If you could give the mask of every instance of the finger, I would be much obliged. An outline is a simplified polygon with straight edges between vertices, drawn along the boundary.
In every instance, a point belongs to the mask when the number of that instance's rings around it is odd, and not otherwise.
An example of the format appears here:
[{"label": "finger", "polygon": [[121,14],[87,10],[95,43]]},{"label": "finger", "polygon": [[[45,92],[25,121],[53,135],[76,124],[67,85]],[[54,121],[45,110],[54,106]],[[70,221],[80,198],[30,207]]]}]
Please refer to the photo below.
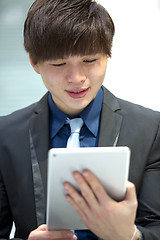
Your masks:
[{"label": "finger", "polygon": [[132,183],[128,181],[127,183],[127,187],[125,201],[131,202],[129,203],[132,204],[136,207],[137,207],[137,203],[138,205],[137,200],[135,185]]},{"label": "finger", "polygon": [[113,200],[107,193],[102,184],[91,171],[87,170],[83,170],[82,174],[85,179],[92,189],[93,192],[96,197],[100,203],[106,202],[105,203],[107,202],[105,201],[113,201]]},{"label": "finger", "polygon": [[66,182],[63,184],[63,186],[64,188],[68,194],[67,197],[69,199],[68,197],[70,197],[72,200],[73,201],[80,205],[84,205],[82,206],[87,208],[88,206],[87,202],[85,200],[81,194],[81,193],[78,192],[70,183]]},{"label": "finger", "polygon": [[46,224],[42,224],[44,225],[41,225],[35,230],[31,232],[28,239],[31,240],[35,240],[44,239],[42,240],[49,239],[77,239],[77,238],[73,233],[73,232],[68,230],[58,231],[50,231],[47,229],[47,225]]},{"label": "finger", "polygon": [[84,198],[83,198],[81,194],[77,192],[77,191],[70,183],[66,182],[63,184],[64,188],[68,194],[66,196],[66,200],[73,206],[75,210],[81,217],[85,217],[88,212],[89,212],[89,208],[88,204]]},{"label": "finger", "polygon": [[48,229],[47,230],[47,225],[45,224],[40,225],[37,229],[37,231],[47,231]]},{"label": "finger", "polygon": [[89,205],[89,206],[93,206],[94,204],[94,207],[97,203],[97,200],[94,193],[86,180],[83,175],[76,171],[76,172],[73,173],[73,176],[79,187],[82,195],[85,200]]},{"label": "finger", "polygon": [[69,203],[70,203],[79,216],[83,219],[87,219],[87,215],[89,212],[89,211],[88,207],[83,207],[83,202],[82,204],[80,203],[76,203],[78,202],[74,201],[70,195],[68,195],[67,194],[66,199],[68,202]]},{"label": "finger", "polygon": [[67,239],[67,240],[71,239],[75,239],[76,240],[77,239],[76,235],[73,235],[75,234],[71,231],[66,231],[68,230],[64,231],[66,230],[61,231],[63,230],[59,231],[48,231],[49,240],[50,239],[64,239],[62,240]]}]

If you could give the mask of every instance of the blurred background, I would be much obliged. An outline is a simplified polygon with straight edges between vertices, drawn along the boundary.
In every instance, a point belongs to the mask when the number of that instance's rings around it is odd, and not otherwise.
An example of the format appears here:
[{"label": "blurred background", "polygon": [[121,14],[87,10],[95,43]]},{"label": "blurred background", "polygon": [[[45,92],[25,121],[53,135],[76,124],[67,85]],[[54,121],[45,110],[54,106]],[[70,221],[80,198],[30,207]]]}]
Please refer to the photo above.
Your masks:
[{"label": "blurred background", "polygon": [[[160,110],[160,22],[160,0],[99,0],[98,2],[106,8],[110,14],[115,24],[116,32],[113,44],[112,57],[109,61],[105,78],[104,85],[118,97],[122,98],[127,100],[156,110]],[[46,90],[39,75],[35,73],[29,63],[28,55],[25,51],[23,45],[23,25],[29,8],[34,0],[0,0],[0,115],[5,115],[39,100]]]},{"label": "blurred background", "polygon": [[[160,0],[99,0],[98,2],[106,8],[110,14],[115,24],[116,32],[113,44],[112,57],[109,61],[105,78],[104,85],[118,97],[128,100],[159,111],[160,109]],[[22,108],[34,102],[39,100],[46,90],[39,75],[35,73],[29,63],[28,55],[25,51],[23,45],[23,25],[29,8],[34,0],[0,0],[0,116],[8,114],[20,108]],[[14,227],[11,236],[13,238],[14,231]]]}]

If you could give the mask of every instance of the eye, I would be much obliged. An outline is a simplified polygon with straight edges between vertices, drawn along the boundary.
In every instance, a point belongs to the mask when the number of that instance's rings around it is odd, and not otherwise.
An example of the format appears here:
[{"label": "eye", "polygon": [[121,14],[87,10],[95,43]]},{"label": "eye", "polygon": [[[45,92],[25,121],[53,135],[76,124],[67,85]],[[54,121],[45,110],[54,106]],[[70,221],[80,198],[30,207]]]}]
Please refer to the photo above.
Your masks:
[{"label": "eye", "polygon": [[55,67],[60,67],[65,65],[67,63],[61,63],[59,64],[50,64]]},{"label": "eye", "polygon": [[98,59],[93,59],[91,60],[85,60],[82,62],[88,63],[92,63],[96,61]]}]

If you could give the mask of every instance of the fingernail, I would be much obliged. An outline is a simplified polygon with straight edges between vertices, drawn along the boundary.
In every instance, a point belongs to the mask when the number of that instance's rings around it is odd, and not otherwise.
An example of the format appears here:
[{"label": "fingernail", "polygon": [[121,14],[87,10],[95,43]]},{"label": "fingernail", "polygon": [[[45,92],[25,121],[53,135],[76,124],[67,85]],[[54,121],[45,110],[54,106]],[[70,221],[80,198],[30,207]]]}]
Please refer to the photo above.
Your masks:
[{"label": "fingernail", "polygon": [[63,184],[63,186],[65,190],[69,190],[69,186],[67,184]]},{"label": "fingernail", "polygon": [[83,171],[83,176],[87,178],[89,175],[88,171]]},{"label": "fingernail", "polygon": [[75,179],[78,179],[79,178],[79,174],[78,173],[74,173],[73,175]]}]

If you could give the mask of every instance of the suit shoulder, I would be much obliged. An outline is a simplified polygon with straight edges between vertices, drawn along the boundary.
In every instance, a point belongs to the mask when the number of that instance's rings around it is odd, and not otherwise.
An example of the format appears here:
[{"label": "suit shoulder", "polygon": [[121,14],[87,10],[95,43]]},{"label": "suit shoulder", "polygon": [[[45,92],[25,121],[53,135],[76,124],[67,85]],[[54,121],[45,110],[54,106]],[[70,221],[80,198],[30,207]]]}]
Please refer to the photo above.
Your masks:
[{"label": "suit shoulder", "polygon": [[7,127],[14,126],[21,124],[21,123],[24,124],[31,118],[33,113],[39,111],[43,111],[43,110],[46,106],[48,97],[48,93],[47,92],[40,100],[40,101],[34,103],[22,109],[16,111],[8,115],[0,117],[0,131],[5,128]]},{"label": "suit shoulder", "polygon": [[20,109],[8,115],[0,117],[0,129],[3,129],[9,127],[10,125],[14,125],[19,124],[29,118],[32,114],[37,104],[38,103],[35,103],[22,109]]},{"label": "suit shoulder", "polygon": [[142,120],[147,119],[153,120],[160,121],[160,112],[156,111],[153,110],[137,104],[119,98],[112,94],[109,90],[104,87],[103,86],[104,96],[103,104],[104,104],[109,107],[112,111],[116,112],[121,115],[127,119],[133,118],[134,119],[138,120],[138,119],[142,121]]},{"label": "suit shoulder", "polygon": [[8,115],[1,117],[0,118],[0,148],[4,146],[13,145],[14,142],[17,141],[18,138],[22,138],[19,136],[26,134],[25,132],[27,131],[29,124],[29,119],[31,118],[35,108],[37,104],[35,103],[27,107],[16,111]]},{"label": "suit shoulder", "polygon": [[153,121],[158,122],[160,121],[160,112],[156,111],[146,107],[133,103],[130,102],[122,99],[117,98],[118,101],[120,106],[120,110],[117,112],[120,114],[141,120],[149,121]]},{"label": "suit shoulder", "polygon": [[0,117],[0,142],[2,138],[3,143],[4,141],[4,140],[14,136],[14,139],[19,133],[19,135],[23,133],[25,132],[23,131],[29,131],[27,130],[29,127],[30,121],[34,115],[42,112],[46,112],[45,111],[48,101],[48,93],[41,98],[41,100],[26,107],[22,109],[16,111],[6,116]]}]

